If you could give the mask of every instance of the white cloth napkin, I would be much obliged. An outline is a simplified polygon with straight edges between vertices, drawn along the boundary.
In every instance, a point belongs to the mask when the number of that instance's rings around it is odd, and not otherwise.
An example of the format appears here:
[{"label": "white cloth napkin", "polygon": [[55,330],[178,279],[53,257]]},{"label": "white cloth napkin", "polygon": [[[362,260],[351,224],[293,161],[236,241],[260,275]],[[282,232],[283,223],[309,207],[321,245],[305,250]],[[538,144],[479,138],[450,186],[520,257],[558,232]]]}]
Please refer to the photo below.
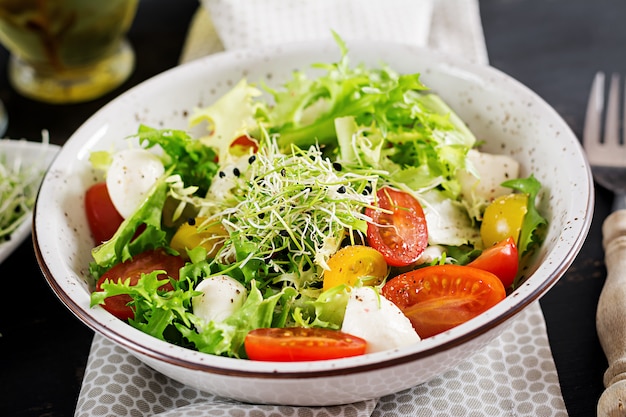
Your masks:
[{"label": "white cloth napkin", "polygon": [[[328,416],[363,417],[395,416],[438,417],[451,416],[568,417],[565,408],[540,306],[536,301],[522,313],[510,329],[492,342],[481,352],[452,370],[422,385],[374,400],[336,407],[299,407],[244,404],[190,388],[151,369],[121,348],[99,335],[94,337],[76,410],[75,417],[108,416],[150,416],[173,417],[210,416],[270,417],[283,416],[324,417]],[[250,47],[286,41],[329,37],[329,28],[335,30],[346,40],[360,37],[403,41],[432,48],[484,64],[488,62],[477,0],[299,0],[204,0],[190,27],[187,41],[181,54],[181,63],[227,49]]]},{"label": "white cloth napkin", "polygon": [[445,53],[463,57],[472,62],[487,64],[488,60],[480,17],[478,0],[265,0],[202,0],[203,4],[194,18],[180,59],[182,63],[220,51],[274,44],[291,41],[300,41],[330,38],[330,29],[340,34],[345,40],[359,38],[395,41],[433,48]]}]

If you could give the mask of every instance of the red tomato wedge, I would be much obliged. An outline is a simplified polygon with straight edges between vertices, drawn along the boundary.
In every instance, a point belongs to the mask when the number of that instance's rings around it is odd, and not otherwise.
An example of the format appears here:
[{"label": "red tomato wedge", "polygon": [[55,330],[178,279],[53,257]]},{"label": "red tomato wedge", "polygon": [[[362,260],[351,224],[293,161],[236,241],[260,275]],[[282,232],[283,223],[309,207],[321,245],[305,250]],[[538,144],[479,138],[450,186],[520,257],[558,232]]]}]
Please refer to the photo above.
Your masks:
[{"label": "red tomato wedge", "polygon": [[247,136],[243,135],[235,139],[231,144],[231,148],[241,149],[242,153],[247,151],[250,147],[255,154],[258,150],[258,145],[257,141]]},{"label": "red tomato wedge", "polygon": [[340,331],[320,328],[307,328],[293,327],[291,328],[261,328],[250,331],[245,338],[244,347],[249,359],[263,361],[289,362],[294,361],[313,361],[333,359],[361,355],[365,353],[367,346],[367,342],[360,338]]},{"label": "red tomato wedge", "polygon": [[406,266],[416,262],[428,244],[428,234],[426,220],[420,203],[408,193],[385,187],[377,191],[377,204],[380,209],[367,208],[365,214],[372,218],[372,222],[368,223],[367,238],[368,245],[379,251],[385,259],[388,265],[395,266]]},{"label": "red tomato wedge", "polygon": [[[125,262],[115,265],[100,277],[96,286],[96,291],[102,291],[102,284],[107,280],[114,282],[124,281],[130,278],[130,285],[136,285],[142,274],[146,274],[156,270],[164,270],[167,274],[160,274],[158,279],[164,279],[168,276],[176,280],[179,280],[179,269],[185,265],[185,261],[181,257],[166,254],[163,250],[158,249],[144,252]],[[121,320],[127,320],[134,317],[134,312],[128,304],[133,300],[129,295],[118,295],[106,298],[103,308]],[[160,287],[161,290],[168,291],[173,290],[172,284],[168,282]]]},{"label": "red tomato wedge", "polygon": [[499,278],[490,272],[467,266],[449,265],[430,266],[404,273],[390,280],[383,287],[381,294],[399,307],[402,312],[408,317],[419,336],[425,338],[444,332],[477,316],[495,305],[505,298],[506,294],[505,289]]},{"label": "red tomato wedge", "polygon": [[123,221],[122,217],[114,206],[107,190],[106,183],[101,182],[93,185],[86,191],[85,198],[85,211],[87,218],[89,227],[96,243],[99,244],[110,239],[115,233]]},{"label": "red tomato wedge", "polygon": [[467,265],[469,266],[488,271],[499,277],[505,288],[511,286],[515,279],[519,268],[519,261],[517,248],[514,238],[510,237],[486,249],[474,260]]}]

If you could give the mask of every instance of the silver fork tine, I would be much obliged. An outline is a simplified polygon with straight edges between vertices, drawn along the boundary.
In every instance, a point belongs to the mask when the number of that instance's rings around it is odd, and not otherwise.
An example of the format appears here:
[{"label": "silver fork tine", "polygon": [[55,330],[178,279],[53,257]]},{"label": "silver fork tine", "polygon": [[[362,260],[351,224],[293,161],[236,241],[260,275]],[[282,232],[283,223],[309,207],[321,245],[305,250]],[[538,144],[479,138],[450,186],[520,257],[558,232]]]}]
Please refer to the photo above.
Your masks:
[{"label": "silver fork tine", "polygon": [[622,127],[622,150],[624,150],[623,155],[626,159],[626,80],[624,83],[624,101],[622,101],[622,119],[621,123]]},{"label": "silver fork tine", "polygon": [[583,146],[587,149],[597,146],[601,139],[601,124],[603,107],[605,76],[603,72],[597,72],[594,78],[590,92],[589,100],[587,105],[583,133]]},{"label": "silver fork tine", "polygon": [[[615,73],[611,75],[608,97],[605,110],[604,103],[605,76],[603,72],[598,72],[593,81],[586,113],[585,124],[583,132],[583,145],[586,151],[588,160],[592,167],[622,167],[626,165],[626,144],[620,143],[620,106],[620,75]],[[601,129],[604,112],[604,131]],[[626,111],[626,103],[624,111]]]},{"label": "silver fork tine", "polygon": [[604,132],[604,144],[611,147],[615,145],[619,144],[619,100],[620,92],[619,83],[620,79],[618,74],[613,73],[611,77],[608,96]]}]

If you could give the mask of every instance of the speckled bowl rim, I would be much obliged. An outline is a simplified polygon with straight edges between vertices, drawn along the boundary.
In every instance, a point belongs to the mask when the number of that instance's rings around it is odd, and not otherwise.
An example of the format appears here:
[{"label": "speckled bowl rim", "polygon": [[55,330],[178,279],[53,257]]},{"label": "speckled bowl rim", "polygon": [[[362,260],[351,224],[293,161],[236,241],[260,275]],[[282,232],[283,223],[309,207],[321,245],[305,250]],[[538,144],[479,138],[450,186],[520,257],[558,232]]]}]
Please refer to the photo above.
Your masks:
[{"label": "speckled bowl rim", "polygon": [[[416,361],[465,344],[489,332],[513,318],[527,306],[536,301],[554,285],[570,266],[583,245],[591,223],[594,204],[591,172],[576,137],[555,110],[525,86],[498,70],[491,67],[472,64],[417,47],[379,42],[348,42],[350,50],[369,51],[375,54],[385,50],[418,55],[433,62],[433,66],[481,80],[494,80],[540,109],[556,126],[581,168],[579,190],[583,198],[578,197],[580,213],[570,231],[571,237],[556,264],[541,266],[515,293],[480,317],[435,337],[424,340],[415,346],[351,358],[327,361],[292,363],[256,362],[207,355],[157,340],[117,320],[100,308],[91,309],[81,303],[62,281],[58,273],[59,266],[50,263],[49,256],[39,244],[47,239],[41,234],[39,222],[45,221],[46,202],[38,198],[35,209],[35,221],[33,227],[33,238],[35,253],[45,279],[58,297],[84,324],[130,351],[185,369],[232,376],[279,379],[304,379],[364,372]],[[105,106],[81,126],[62,149],[53,166],[61,164],[68,155],[67,145],[86,139],[80,136],[87,125],[98,122],[98,118],[122,105],[129,94],[139,95],[150,89],[159,88],[174,77],[196,76],[211,67],[227,68],[240,60],[271,59],[292,54],[300,54],[304,51],[327,51],[337,49],[331,42],[307,42],[264,48],[259,50],[226,52],[207,57],[166,71],[133,88]],[[51,168],[41,188],[49,187],[54,175]]]}]

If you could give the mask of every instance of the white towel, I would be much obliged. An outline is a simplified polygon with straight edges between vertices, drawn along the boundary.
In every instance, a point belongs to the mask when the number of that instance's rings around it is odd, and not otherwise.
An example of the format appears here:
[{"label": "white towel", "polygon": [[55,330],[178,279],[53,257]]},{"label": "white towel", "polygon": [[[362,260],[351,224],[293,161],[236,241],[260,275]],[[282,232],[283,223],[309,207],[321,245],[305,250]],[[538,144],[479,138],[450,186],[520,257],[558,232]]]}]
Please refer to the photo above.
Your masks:
[{"label": "white towel", "polygon": [[488,64],[488,59],[477,0],[289,0],[203,0],[203,6],[194,17],[180,59],[182,63],[220,51],[274,44],[284,42],[330,38],[332,29],[345,39],[373,39],[394,41],[427,47],[477,63]]}]

